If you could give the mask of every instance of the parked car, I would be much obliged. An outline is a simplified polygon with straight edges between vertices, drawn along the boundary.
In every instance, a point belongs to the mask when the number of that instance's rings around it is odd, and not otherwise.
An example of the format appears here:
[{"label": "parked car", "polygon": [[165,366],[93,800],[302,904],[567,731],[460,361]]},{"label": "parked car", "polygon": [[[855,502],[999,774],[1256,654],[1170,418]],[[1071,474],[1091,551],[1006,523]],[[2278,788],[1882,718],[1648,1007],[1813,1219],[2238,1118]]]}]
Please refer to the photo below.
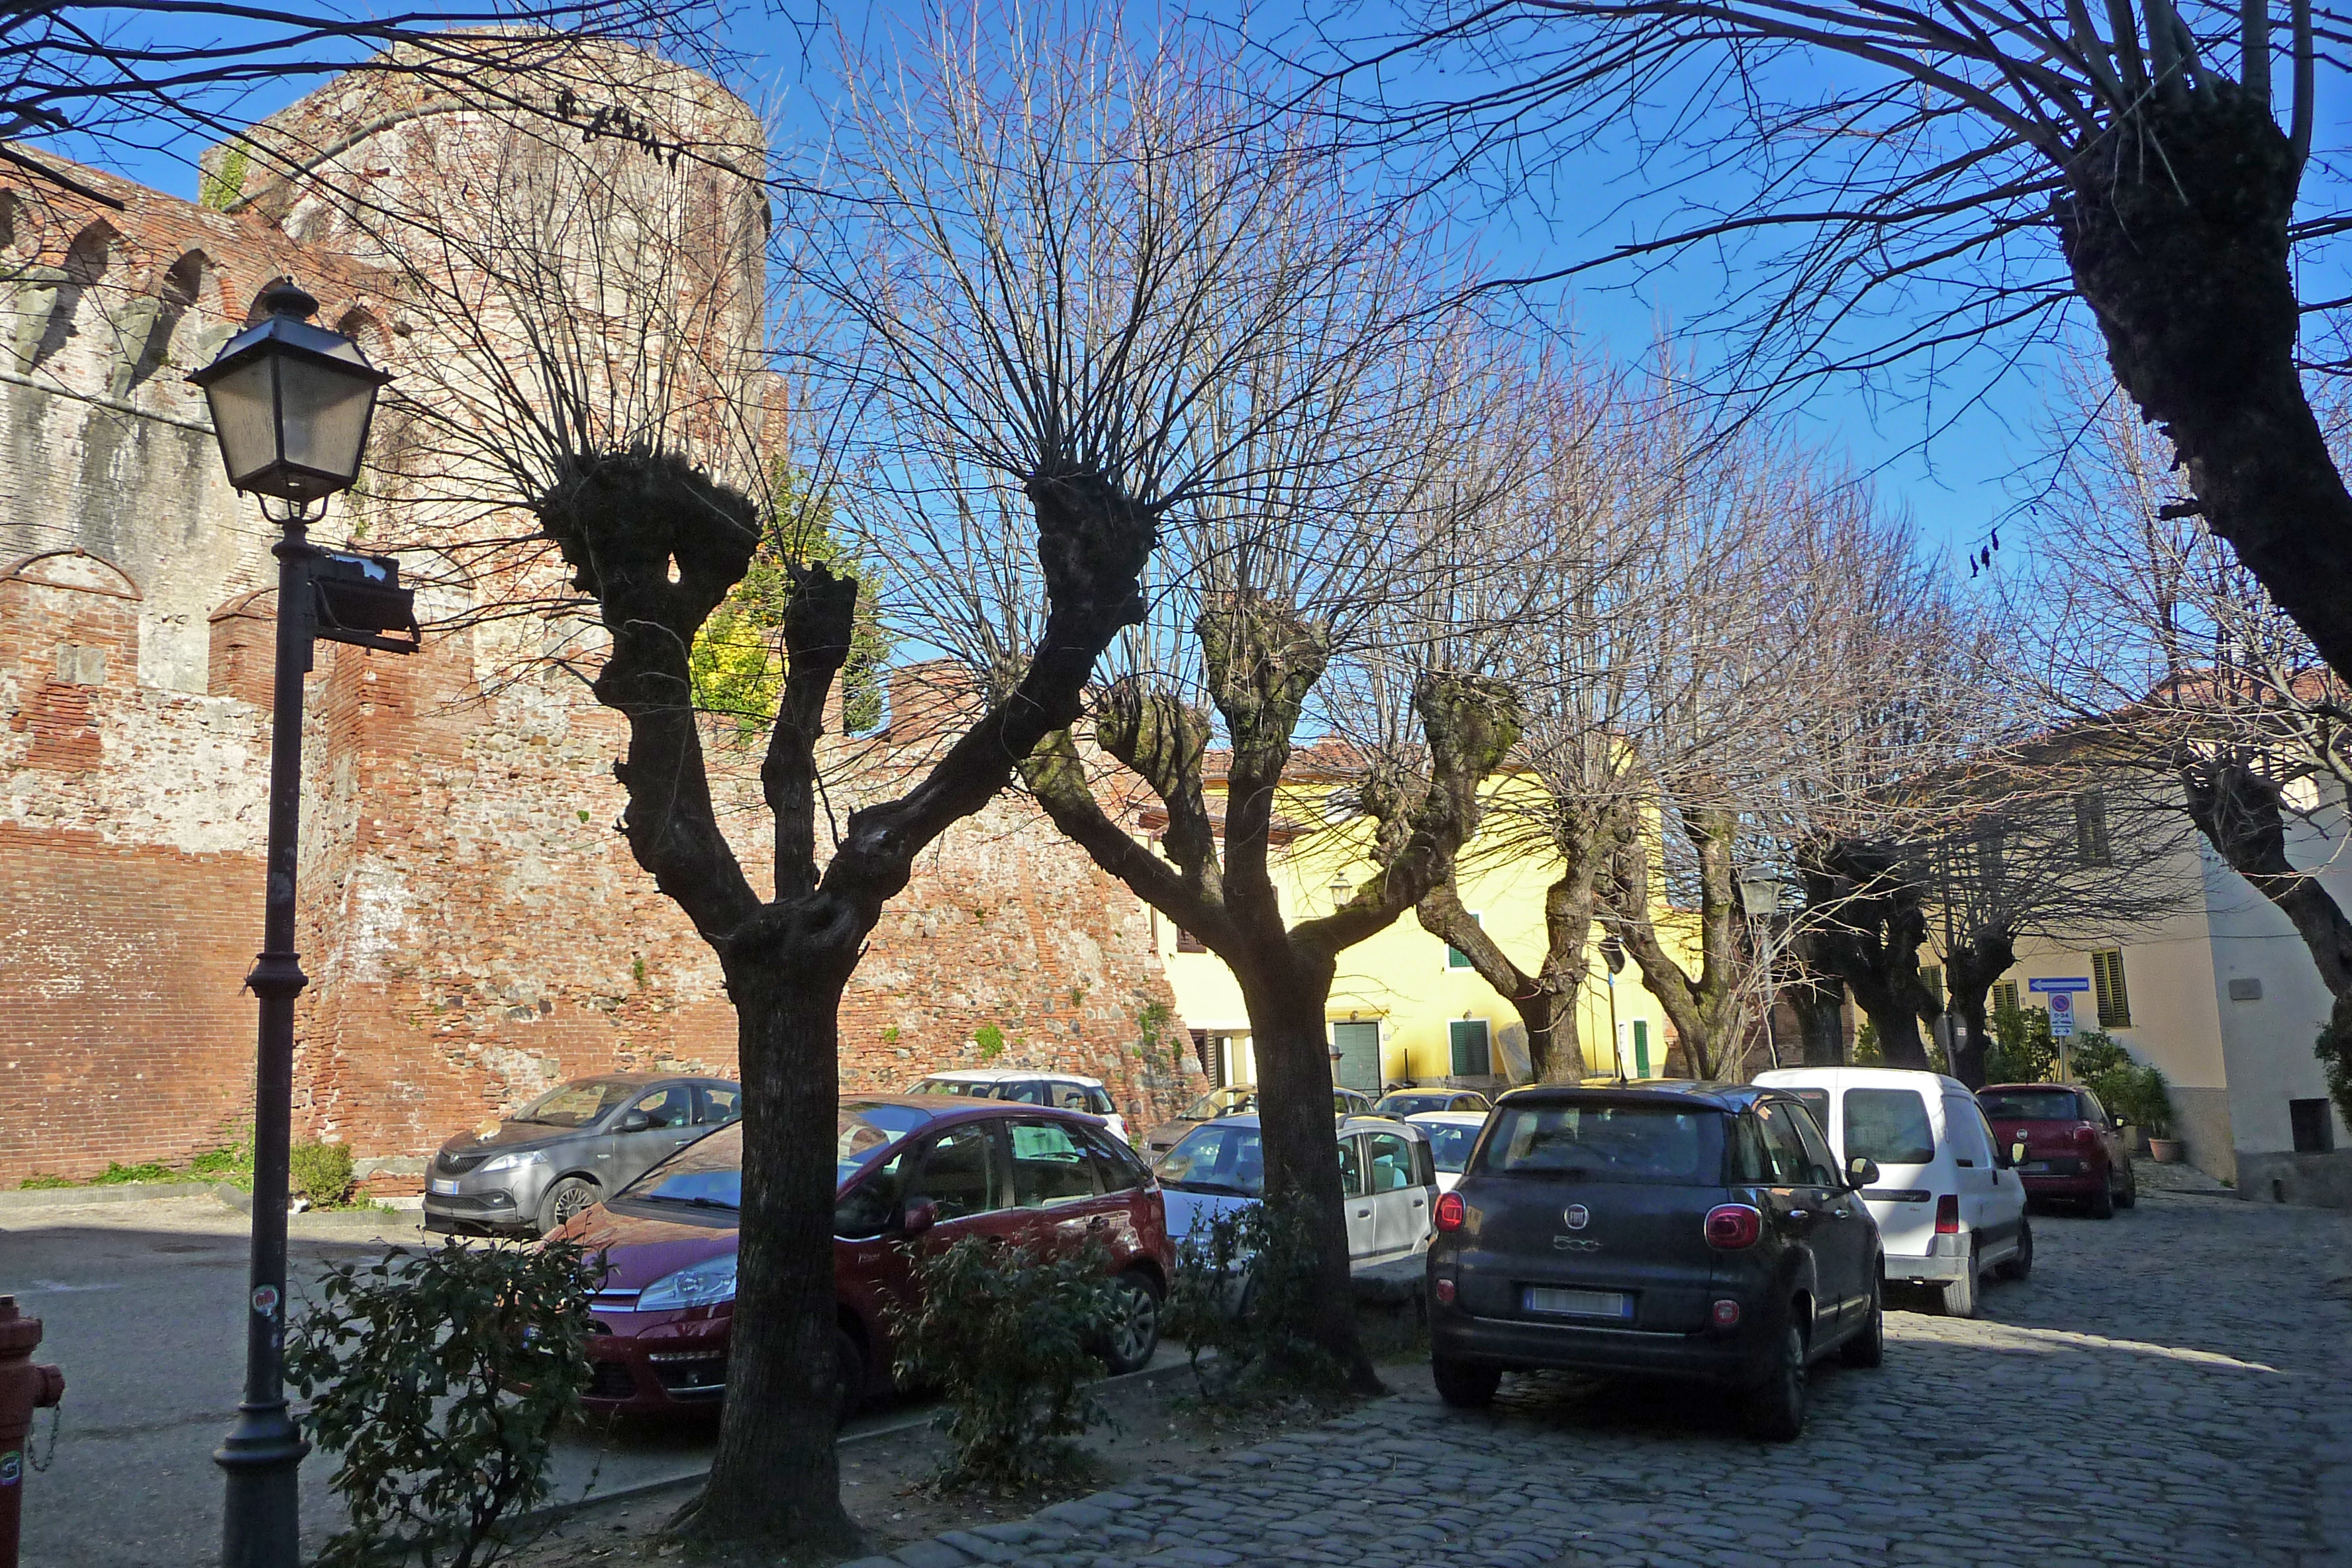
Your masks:
[{"label": "parked car", "polygon": [[[1438,1190],[1429,1143],[1420,1130],[1388,1119],[1351,1117],[1339,1124],[1337,1138],[1351,1269],[1412,1257],[1427,1247]],[[1208,1226],[1217,1215],[1253,1207],[1263,1199],[1265,1175],[1260,1118],[1253,1114],[1228,1117],[1196,1127],[1157,1162],[1153,1171],[1165,1194],[1170,1233],[1179,1242]]]},{"label": "parked car", "polygon": [[[1150,1129],[1147,1134],[1148,1150],[1154,1158],[1171,1148],[1195,1126],[1224,1117],[1252,1113],[1256,1110],[1257,1089],[1255,1084],[1239,1084],[1211,1090],[1199,1097],[1178,1116]],[[1339,1120],[1371,1114],[1371,1098],[1355,1089],[1334,1088],[1334,1116]]]},{"label": "parked car", "polygon": [[1397,1089],[1381,1097],[1373,1107],[1373,1114],[1402,1119],[1430,1112],[1474,1112],[1482,1116],[1491,1108],[1491,1102],[1485,1095],[1470,1090],[1438,1089]]},{"label": "parked car", "polygon": [[1871,1160],[1882,1173],[1863,1193],[1883,1237],[1887,1280],[1936,1287],[1948,1315],[1971,1318],[1977,1311],[1983,1272],[2022,1280],[2032,1269],[2033,1241],[2025,1190],[1973,1095],[1958,1079],[1922,1070],[1855,1068],[1783,1068],[1758,1074],[1756,1082],[1797,1095],[1826,1131],[1843,1167],[1858,1159]]},{"label": "parked car", "polygon": [[[887,1308],[914,1302],[914,1262],[967,1235],[1054,1250],[1088,1241],[1103,1245],[1124,1310],[1101,1353],[1114,1373],[1139,1369],[1153,1355],[1174,1258],[1160,1193],[1139,1158],[1090,1115],[975,1098],[857,1096],[842,1101],[837,1119],[835,1276],[839,1316],[836,1339],[845,1416],[886,1384],[893,1358]],[[736,1279],[741,1153],[740,1128],[720,1131],[566,1226],[560,1235],[607,1258],[610,1272],[591,1301],[593,1382],[584,1402],[592,1411],[642,1413],[709,1403],[722,1398]]]},{"label": "parked car", "polygon": [[1045,1105],[1097,1115],[1122,1142],[1130,1141],[1128,1128],[1101,1079],[1083,1075],[1013,1068],[943,1070],[931,1074],[908,1088],[908,1094],[940,1094],[991,1099],[1034,1105]]},{"label": "parked car", "polygon": [[2008,1153],[2028,1198],[2081,1203],[2096,1218],[2111,1219],[2116,1209],[2133,1207],[2137,1199],[2136,1173],[2120,1119],[2110,1114],[2090,1089],[2080,1085],[2036,1083],[1990,1086],[1976,1093],[2000,1146]]},{"label": "parked car", "polygon": [[1793,1098],[1761,1087],[1689,1084],[1669,1089],[1536,1086],[1504,1094],[1477,1141],[1458,1186],[1440,1199],[1427,1266],[1433,1377],[1442,1398],[1461,1406],[1491,1401],[1503,1372],[1555,1368],[1696,1378],[1735,1393],[1756,1436],[1787,1441],[1803,1429],[1808,1364],[1834,1352],[1853,1366],[1878,1366],[1885,1346],[1877,1228],[1853,1189],[1879,1175],[1867,1159],[1843,1175],[1820,1130]]},{"label": "parked car", "polygon": [[1405,1118],[1407,1124],[1418,1128],[1430,1143],[1440,1193],[1454,1191],[1488,1112],[1440,1110],[1418,1113]]},{"label": "parked car", "polygon": [[447,1140],[431,1163],[423,1208],[426,1228],[445,1232],[473,1226],[546,1234],[698,1139],[740,1118],[740,1086],[732,1080],[617,1073],[572,1080],[543,1094],[516,1113]]}]

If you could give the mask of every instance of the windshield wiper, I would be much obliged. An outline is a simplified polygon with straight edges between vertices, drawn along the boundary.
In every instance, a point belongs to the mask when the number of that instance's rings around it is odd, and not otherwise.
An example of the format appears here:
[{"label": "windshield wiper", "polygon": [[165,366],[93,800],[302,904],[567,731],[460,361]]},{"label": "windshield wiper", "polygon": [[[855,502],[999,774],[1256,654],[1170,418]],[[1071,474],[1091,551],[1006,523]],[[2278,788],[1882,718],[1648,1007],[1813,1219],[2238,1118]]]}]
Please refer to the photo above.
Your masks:
[{"label": "windshield wiper", "polygon": [[646,1194],[647,1200],[689,1206],[703,1207],[740,1213],[740,1205],[700,1195],[691,1196],[678,1196],[665,1194],[656,1192]]},{"label": "windshield wiper", "polygon": [[1161,1179],[1162,1185],[1174,1187],[1180,1190],[1223,1194],[1256,1199],[1262,1194],[1234,1185],[1215,1182]]}]

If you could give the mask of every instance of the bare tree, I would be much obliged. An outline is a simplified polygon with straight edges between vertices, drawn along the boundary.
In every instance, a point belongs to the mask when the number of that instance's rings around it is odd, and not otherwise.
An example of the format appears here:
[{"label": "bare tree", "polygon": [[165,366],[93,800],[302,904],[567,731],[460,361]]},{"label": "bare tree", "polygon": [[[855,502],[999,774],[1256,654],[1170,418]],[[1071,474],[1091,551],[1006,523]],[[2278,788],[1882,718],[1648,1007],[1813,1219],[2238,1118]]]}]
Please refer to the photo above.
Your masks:
[{"label": "bare tree", "polygon": [[[2079,298],[2098,321],[2116,381],[2170,437],[2204,516],[2338,673],[2352,673],[2352,503],[2298,375],[2299,317],[2343,301],[2298,301],[2294,254],[2345,227],[2337,172],[2313,155],[2318,68],[2347,35],[2341,16],[2311,5],[2112,0],[2099,15],[2078,0],[1997,0],[1959,9],[1815,0],[1438,0],[1406,36],[1314,57],[1324,77],[1365,84],[1357,117],[1384,137],[1434,142],[1446,173],[1488,173],[1522,193],[1599,142],[1627,148],[1663,192],[1687,184],[1686,220],[1553,273],[1764,247],[1769,285],[1742,291],[1747,363],[1783,384],[1835,370],[1869,375],[1907,360],[1941,381],[1951,359],[1980,346],[1999,367]],[[1402,54],[1479,85],[1431,101],[1391,101]],[[1726,186],[1752,193],[1725,210]]]},{"label": "bare tree", "polygon": [[2068,443],[2050,500],[2053,535],[2063,531],[2070,571],[2015,589],[2016,618],[2029,630],[2016,672],[2020,689],[2041,705],[2053,731],[2044,744],[2100,781],[2104,799],[2117,815],[2184,813],[2221,858],[2293,921],[2335,1002],[2320,1047],[2339,1100],[2352,1095],[2352,920],[2314,873],[2346,850],[2344,804],[2352,786],[2352,749],[2343,727],[2352,692],[2209,521],[2172,495],[2163,455],[2146,429],[2078,375],[2071,385],[2081,433]]}]

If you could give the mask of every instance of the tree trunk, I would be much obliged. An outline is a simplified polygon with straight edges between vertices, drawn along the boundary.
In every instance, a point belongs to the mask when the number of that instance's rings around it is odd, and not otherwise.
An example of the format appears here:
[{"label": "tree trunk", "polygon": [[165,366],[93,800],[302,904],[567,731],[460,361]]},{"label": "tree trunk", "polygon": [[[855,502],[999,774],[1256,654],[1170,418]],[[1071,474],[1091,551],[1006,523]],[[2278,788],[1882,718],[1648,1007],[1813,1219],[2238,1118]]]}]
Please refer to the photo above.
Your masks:
[{"label": "tree trunk", "polygon": [[1802,1065],[1810,1068],[1843,1066],[1846,1060],[1844,1028],[1845,986],[1842,981],[1831,978],[1799,980],[1788,987],[1786,994],[1797,1018]]},{"label": "tree trunk", "polygon": [[1952,1012],[1959,1017],[1960,1026],[1952,1037],[1950,1068],[1953,1075],[1974,1090],[1987,1083],[1987,1056],[1991,1037],[1987,1016],[1987,1000],[1991,985],[2015,963],[2013,937],[2002,931],[1979,931],[1965,942],[1958,942],[1945,956]]},{"label": "tree trunk", "polygon": [[1258,1103],[1265,1166],[1266,1202],[1309,1217],[1317,1244],[1318,1299],[1328,1306],[1310,1321],[1295,1327],[1332,1358],[1350,1388],[1369,1394],[1383,1391],[1355,1331],[1350,1266],[1339,1164],[1334,1156],[1332,1076],[1325,1015],[1336,965],[1292,948],[1258,963],[1234,964],[1249,1019],[1258,1072]]},{"label": "tree trunk", "polygon": [[726,1397],[709,1479],[677,1522],[694,1534],[711,1541],[774,1540],[793,1542],[799,1552],[855,1553],[859,1533],[840,1502],[835,1435],[829,1421],[810,1417],[835,1407],[837,1308],[832,1268],[839,1000],[860,942],[852,941],[847,963],[836,953],[739,954],[726,966],[730,992],[737,1010],[743,1100],[742,1187],[735,1319],[782,1331],[731,1335]]},{"label": "tree trunk", "polygon": [[2069,196],[2056,205],[2061,238],[2075,285],[2098,319],[2116,382],[2174,443],[2207,520],[2339,674],[2352,678],[2352,501],[2311,408],[2295,363],[2300,316],[2287,236],[2299,177],[2292,149],[2263,105],[2241,93],[2200,90],[2174,104],[2156,94],[2081,151],[2067,171]]},{"label": "tree trunk", "polygon": [[1510,999],[1528,1032],[1532,1080],[1542,1083],[1580,1084],[1587,1070],[1580,1043],[1577,989],[1566,993],[1540,984],[1526,994]]}]

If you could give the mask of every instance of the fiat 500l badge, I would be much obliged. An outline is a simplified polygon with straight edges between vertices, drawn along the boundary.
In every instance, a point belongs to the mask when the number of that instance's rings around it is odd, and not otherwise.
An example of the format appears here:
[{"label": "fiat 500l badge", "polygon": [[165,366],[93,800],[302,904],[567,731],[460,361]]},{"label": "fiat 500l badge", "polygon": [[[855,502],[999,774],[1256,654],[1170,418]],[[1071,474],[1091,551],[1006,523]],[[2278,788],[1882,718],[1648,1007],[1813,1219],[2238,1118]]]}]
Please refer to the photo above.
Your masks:
[{"label": "fiat 500l badge", "polygon": [[1572,1205],[1564,1211],[1564,1219],[1567,1226],[1571,1230],[1581,1229],[1589,1223],[1590,1213],[1584,1205]]}]

